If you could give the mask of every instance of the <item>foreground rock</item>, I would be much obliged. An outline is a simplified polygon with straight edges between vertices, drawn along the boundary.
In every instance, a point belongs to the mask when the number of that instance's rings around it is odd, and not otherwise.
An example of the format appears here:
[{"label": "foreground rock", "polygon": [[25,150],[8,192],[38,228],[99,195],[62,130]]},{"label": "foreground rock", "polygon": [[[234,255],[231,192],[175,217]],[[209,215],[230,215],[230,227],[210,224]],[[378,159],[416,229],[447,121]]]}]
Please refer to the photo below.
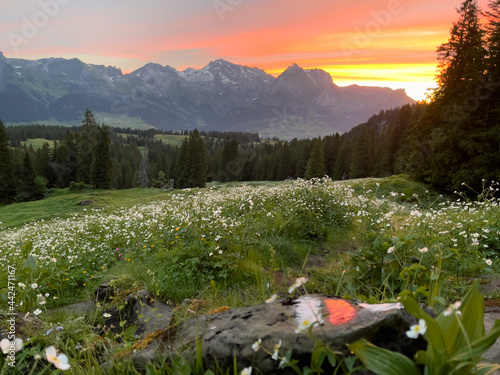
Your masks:
[{"label": "foreground rock", "polygon": [[348,344],[364,338],[379,346],[403,353],[411,358],[419,350],[425,349],[426,343],[424,339],[413,340],[406,337],[406,332],[411,324],[415,323],[416,319],[406,312],[400,304],[371,305],[359,304],[345,300],[316,295],[310,295],[293,300],[287,299],[268,304],[238,308],[217,314],[201,316],[190,320],[180,326],[168,329],[144,350],[135,354],[133,358],[135,363],[143,366],[158,355],[182,355],[194,361],[196,357],[196,342],[201,339],[203,362],[213,367],[217,364],[222,369],[232,368],[235,357],[239,369],[250,366],[263,373],[271,374],[280,373],[277,369],[280,361],[274,360],[262,349],[254,352],[252,345],[259,339],[263,340],[261,346],[272,353],[281,339],[280,358],[291,348],[292,359],[299,360],[299,366],[309,365],[314,342],[307,334],[307,330],[296,333],[304,318],[317,316],[322,324],[316,323],[312,329],[312,334],[319,338],[333,350],[349,355]]},{"label": "foreground rock", "polygon": [[[121,312],[117,307],[107,311],[110,316],[105,323],[104,330],[108,329],[118,334],[129,327],[134,326],[138,327],[134,334],[142,337],[155,331],[162,328],[169,327],[173,314],[173,307],[155,300],[147,290],[144,289],[127,295],[123,302],[124,306]],[[104,303],[108,302],[115,297],[115,290],[109,281],[97,287],[95,293],[97,301]],[[127,321],[126,325],[122,328],[120,324],[123,320]]]},{"label": "foreground rock", "polygon": [[[500,319],[500,307],[485,307],[485,331],[489,332],[494,325],[495,321]],[[500,363],[500,339],[498,339],[496,343],[484,354],[484,358],[493,363]],[[500,374],[500,371],[494,373],[496,374]]]},{"label": "foreground rock", "polygon": [[[42,329],[43,323],[36,315],[28,313],[22,313],[16,312],[16,315],[0,314],[0,320],[6,320],[6,327],[0,327],[0,338],[7,338],[11,333],[15,333],[16,337],[24,340],[25,342],[28,338],[37,333]],[[12,321],[13,325],[10,325]]]}]

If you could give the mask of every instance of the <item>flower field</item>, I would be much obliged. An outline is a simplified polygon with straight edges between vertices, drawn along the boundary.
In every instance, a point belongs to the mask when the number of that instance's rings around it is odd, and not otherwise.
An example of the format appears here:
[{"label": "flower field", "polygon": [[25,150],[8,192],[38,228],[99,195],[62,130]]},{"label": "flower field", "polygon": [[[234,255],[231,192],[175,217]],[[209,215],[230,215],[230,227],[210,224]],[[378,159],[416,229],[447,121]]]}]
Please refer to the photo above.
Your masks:
[{"label": "flower field", "polygon": [[[463,297],[472,279],[499,272],[500,226],[500,209],[495,195],[497,183],[486,186],[469,201],[466,196],[453,200],[426,191],[425,187],[398,176],[386,179],[371,179],[335,182],[328,179],[302,180],[263,184],[215,185],[210,188],[175,191],[159,201],[127,207],[90,208],[65,218],[31,222],[19,227],[0,229],[0,256],[3,275],[15,268],[15,310],[36,315],[46,324],[42,334],[36,333],[24,343],[25,359],[21,372],[32,368],[32,359],[51,344],[68,355],[71,371],[85,373],[85,368],[119,354],[120,349],[107,349],[93,328],[100,318],[88,317],[84,321],[61,315],[54,308],[94,298],[93,293],[98,285],[113,278],[120,280],[130,288],[146,288],[160,300],[178,305],[179,316],[187,316],[180,303],[185,299],[209,300],[206,309],[227,306],[233,307],[265,302],[272,294],[286,293],[297,277],[308,277],[307,291],[355,298],[370,302],[387,301],[409,296],[443,311],[453,302]],[[7,278],[1,278],[0,285],[4,313],[11,305],[8,298],[9,286]],[[321,262],[310,263],[313,258]]]}]

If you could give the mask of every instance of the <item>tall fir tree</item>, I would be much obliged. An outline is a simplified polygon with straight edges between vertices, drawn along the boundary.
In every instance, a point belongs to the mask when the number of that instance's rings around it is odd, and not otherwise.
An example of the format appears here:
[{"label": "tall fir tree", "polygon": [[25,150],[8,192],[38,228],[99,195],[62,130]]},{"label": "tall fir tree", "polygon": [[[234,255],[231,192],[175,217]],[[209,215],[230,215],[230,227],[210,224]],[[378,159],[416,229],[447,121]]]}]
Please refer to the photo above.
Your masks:
[{"label": "tall fir tree", "polygon": [[477,135],[484,134],[484,122],[481,117],[485,102],[478,93],[484,87],[485,75],[485,61],[486,51],[483,38],[484,34],[479,18],[481,13],[476,0],[465,0],[458,9],[459,17],[451,29],[449,41],[438,48],[439,69],[437,79],[439,86],[433,94],[431,103],[414,128],[413,143],[420,145],[413,152],[419,156],[415,171],[416,176],[437,187],[453,190],[458,188],[462,182],[473,184],[475,180],[480,181],[483,171],[474,166],[478,161],[475,157],[483,151],[483,137]]},{"label": "tall fir tree", "polygon": [[109,131],[107,126],[103,125],[97,129],[97,139],[94,147],[93,148],[93,155],[91,169],[91,181],[94,186],[99,189],[111,189],[112,185],[112,165],[110,147]]},{"label": "tall fir tree", "polygon": [[138,182],[141,187],[145,188],[149,186],[150,182],[149,175],[148,176],[149,166],[149,160],[147,155],[146,153],[143,157],[139,166],[138,173]]},{"label": "tall fir tree", "polygon": [[41,198],[38,193],[35,180],[36,176],[31,159],[28,152],[25,152],[23,160],[22,168],[20,176],[20,184],[17,197],[19,201],[27,201],[36,200]]},{"label": "tall fir tree", "polygon": [[373,137],[373,132],[369,130],[366,126],[363,126],[361,133],[357,138],[355,142],[353,147],[351,160],[350,171],[349,175],[351,179],[367,177],[371,175],[372,160],[372,149],[370,141]]},{"label": "tall fir tree", "polygon": [[311,153],[309,158],[307,164],[306,170],[304,176],[305,179],[320,178],[324,177],[326,173],[324,159],[324,155],[321,138],[318,138],[313,141],[313,145]]},{"label": "tall fir tree", "polygon": [[240,171],[238,162],[239,156],[239,147],[238,143],[234,137],[232,139],[226,138],[223,149],[222,150],[220,168],[220,173],[219,178],[221,182],[231,181],[235,180]]},{"label": "tall fir tree", "polygon": [[184,170],[187,168],[188,158],[188,139],[187,137],[183,139],[180,147],[178,163],[178,177],[176,183],[176,188],[183,188],[187,186],[187,181],[188,173]]},{"label": "tall fir tree", "polygon": [[178,186],[182,188],[205,187],[208,175],[209,157],[204,140],[197,129],[194,129],[181,147],[181,157],[180,155],[181,169],[178,181]]},{"label": "tall fir tree", "polygon": [[46,179],[49,187],[55,186],[57,181],[57,177],[50,165],[52,157],[52,152],[49,143],[45,142],[42,147],[36,150],[35,159],[35,170],[36,174]]},{"label": "tall fir tree", "polygon": [[279,159],[276,180],[284,180],[294,175],[293,166],[292,152],[290,146],[288,142],[284,142],[282,146],[278,152],[278,157]]},{"label": "tall fir tree", "polygon": [[96,141],[96,137],[99,132],[98,126],[94,116],[91,111],[87,109],[84,115],[84,119],[82,120],[82,124],[80,128],[78,140],[78,148],[77,152],[78,156],[77,165],[78,163],[78,169],[76,178],[79,182],[83,182],[87,184],[92,184],[91,172],[91,168],[93,161],[93,152]]},{"label": "tall fir tree", "polygon": [[77,176],[79,164],[78,151],[78,147],[76,139],[73,133],[67,131],[64,144],[64,151],[65,149],[64,158],[64,170],[62,178],[62,186],[69,186],[70,183],[77,180]]},{"label": "tall fir tree", "polygon": [[12,153],[10,149],[10,145],[6,129],[6,127],[0,119],[0,204],[7,204],[14,201],[16,193],[16,180],[14,174]]},{"label": "tall fir tree", "polygon": [[340,143],[340,134],[336,133],[335,135],[327,136],[322,140],[324,145],[323,149],[324,153],[325,166],[326,174],[329,176],[333,176],[335,163],[338,155]]},{"label": "tall fir tree", "polygon": [[260,153],[255,164],[255,166],[252,173],[252,180],[257,181],[262,181],[266,179],[267,173],[268,164],[269,160],[268,159],[268,155],[264,153]]},{"label": "tall fir tree", "polygon": [[500,75],[500,0],[490,0],[489,5],[489,9],[486,13],[488,18],[487,33],[487,52],[486,69],[490,77],[491,82],[495,83],[499,83]]},{"label": "tall fir tree", "polygon": [[309,139],[299,141],[295,139],[291,141],[291,147],[297,155],[296,173],[296,177],[304,178],[307,167],[308,162],[311,154],[313,145],[313,141]]},{"label": "tall fir tree", "polygon": [[409,105],[405,105],[398,111],[398,117],[395,123],[389,123],[383,133],[381,144],[379,144],[380,149],[379,156],[376,160],[377,160],[376,170],[378,175],[383,177],[393,175],[395,170],[395,162],[401,146],[407,142],[407,136],[409,124],[412,119],[412,107]]},{"label": "tall fir tree", "polygon": [[487,164],[489,173],[482,178],[500,180],[500,0],[490,0],[489,7],[487,14],[489,23],[487,28],[488,32],[487,45],[488,55],[486,63],[486,67],[488,76],[488,87],[489,93],[487,105],[485,122],[488,129],[486,136],[488,143],[488,150],[484,159],[488,158]]},{"label": "tall fir tree", "polygon": [[490,0],[489,7],[490,8],[486,13],[488,18],[487,33],[487,52],[486,67],[487,77],[488,103],[486,113],[486,121],[490,127],[498,125],[500,117],[500,0]]},{"label": "tall fir tree", "polygon": [[345,180],[349,178],[349,171],[351,163],[352,153],[352,141],[346,137],[342,137],[340,141],[339,152],[334,165],[332,178],[339,180]]},{"label": "tall fir tree", "polygon": [[434,98],[447,101],[465,100],[469,95],[474,94],[477,84],[482,77],[484,72],[484,59],[486,52],[483,39],[484,31],[481,27],[479,17],[481,13],[476,0],[465,0],[457,10],[459,14],[459,20],[453,24],[448,42],[441,45],[437,50],[439,63],[438,68],[439,70],[437,78],[439,88],[435,91]]}]

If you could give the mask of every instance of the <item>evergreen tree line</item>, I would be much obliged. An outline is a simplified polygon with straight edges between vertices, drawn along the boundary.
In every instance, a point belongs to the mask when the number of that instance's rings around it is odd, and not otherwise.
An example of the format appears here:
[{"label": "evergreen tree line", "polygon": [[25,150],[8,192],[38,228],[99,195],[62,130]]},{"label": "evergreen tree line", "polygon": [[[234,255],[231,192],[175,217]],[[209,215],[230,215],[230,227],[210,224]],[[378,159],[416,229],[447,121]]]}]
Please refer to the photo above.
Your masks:
[{"label": "evergreen tree line", "polygon": [[[35,151],[32,147],[17,147],[11,148],[7,131],[4,125],[0,120],[0,148],[2,155],[0,162],[0,172],[2,176],[0,183],[0,202],[5,203],[42,199],[48,187],[66,187],[73,183],[79,182],[83,186],[92,184],[95,188],[108,189],[112,187],[112,163],[109,130],[105,125],[98,126],[91,112],[87,110],[82,125],[77,132],[72,132],[67,127],[64,138],[59,141],[55,140],[52,147],[46,142],[42,147]],[[48,127],[48,131],[55,135],[60,134],[60,127]],[[32,133],[40,132],[40,127],[33,126]]]},{"label": "evergreen tree line", "polygon": [[443,189],[454,190],[463,182],[479,188],[482,179],[499,181],[500,175],[500,40],[500,0],[489,0],[489,9],[483,12],[475,0],[465,0],[458,9],[459,18],[452,26],[449,40],[438,48],[438,72],[437,79],[439,86],[430,97],[430,103],[411,126],[409,144],[411,149],[410,160],[411,172],[417,178]]},{"label": "evergreen tree line", "polygon": [[[104,125],[99,126],[91,112],[86,110],[81,127],[71,127],[43,125],[30,125],[6,127],[0,122],[0,203],[6,203],[42,199],[47,189],[70,187],[76,189],[91,187],[103,189],[113,188],[124,189],[140,186],[166,187],[170,185],[170,179],[174,179],[178,188],[205,186],[207,179],[217,173],[210,173],[208,148],[223,144],[218,139],[230,138],[234,142],[251,143],[260,141],[257,134],[234,132],[201,132],[195,131],[183,133],[153,129],[141,130],[110,128]],[[187,135],[181,148],[166,144],[154,136],[158,134]],[[25,146],[24,141],[34,138],[43,138],[51,141],[36,150],[31,146]]]},{"label": "evergreen tree line", "polygon": [[[21,147],[23,142],[29,139],[35,139],[60,140],[64,139],[68,130],[72,132],[77,132],[79,127],[75,126],[71,127],[59,125],[31,124],[29,125],[21,125],[9,126],[7,131],[9,140],[11,147]],[[173,135],[189,135],[190,131],[177,131],[156,129],[152,128],[147,130],[114,127],[109,129],[111,132],[123,135],[130,135],[136,138],[136,142],[138,146],[146,146],[146,140],[158,134]],[[199,132],[203,137],[218,138],[223,139],[227,137],[234,138],[240,143],[249,142],[260,142],[259,134],[253,133],[212,131],[204,132]]]},{"label": "evergreen tree line", "polygon": [[[0,123],[0,143],[1,199],[3,203],[38,199],[42,198],[46,188],[83,187],[87,185],[104,189],[110,188],[123,189],[138,187],[169,187],[169,179],[174,179],[176,188],[203,187],[207,181],[233,181],[278,180],[301,177],[305,178],[322,177],[326,174],[339,178],[350,178],[350,164],[345,169],[346,163],[338,161],[339,153],[344,151],[344,143],[351,144],[350,133],[342,136],[338,134],[322,138],[286,141],[272,140],[261,141],[255,134],[210,132],[202,133],[195,130],[185,137],[180,147],[167,144],[154,137],[156,130],[146,131],[115,129],[97,125],[91,112],[87,110],[81,127],[65,130],[64,136],[54,140],[52,144],[46,143],[37,150],[20,144],[27,139],[20,138],[14,143],[22,145],[11,148],[8,135],[12,128],[7,128]],[[24,137],[43,136],[58,133],[60,127],[45,126],[42,133],[37,125],[23,127]],[[13,171],[22,171],[19,175]],[[379,116],[386,116],[384,111]]]}]

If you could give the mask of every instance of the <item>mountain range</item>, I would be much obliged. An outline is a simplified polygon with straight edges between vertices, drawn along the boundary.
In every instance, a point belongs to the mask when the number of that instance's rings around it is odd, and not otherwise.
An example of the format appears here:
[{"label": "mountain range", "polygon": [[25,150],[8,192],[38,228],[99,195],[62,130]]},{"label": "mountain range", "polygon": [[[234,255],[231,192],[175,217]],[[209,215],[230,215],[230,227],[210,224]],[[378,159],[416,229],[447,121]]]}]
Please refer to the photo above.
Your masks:
[{"label": "mountain range", "polygon": [[90,109],[96,116],[96,120],[105,119],[110,126],[126,126],[128,121],[167,130],[184,130],[189,129],[254,132],[264,136],[283,138],[321,136],[338,132],[346,132],[379,111],[415,102],[402,89],[394,90],[387,88],[354,86],[338,87],[327,72],[319,69],[303,69],[294,63],[276,78],[259,69],[235,64],[221,59],[211,62],[202,69],[189,68],[181,72],[172,67],[149,63],[127,75],[115,67],[87,64],[78,59],[49,58],[37,60],[6,58],[0,51],[0,118],[6,123],[31,123],[35,122],[58,123],[81,121],[85,109]]}]

